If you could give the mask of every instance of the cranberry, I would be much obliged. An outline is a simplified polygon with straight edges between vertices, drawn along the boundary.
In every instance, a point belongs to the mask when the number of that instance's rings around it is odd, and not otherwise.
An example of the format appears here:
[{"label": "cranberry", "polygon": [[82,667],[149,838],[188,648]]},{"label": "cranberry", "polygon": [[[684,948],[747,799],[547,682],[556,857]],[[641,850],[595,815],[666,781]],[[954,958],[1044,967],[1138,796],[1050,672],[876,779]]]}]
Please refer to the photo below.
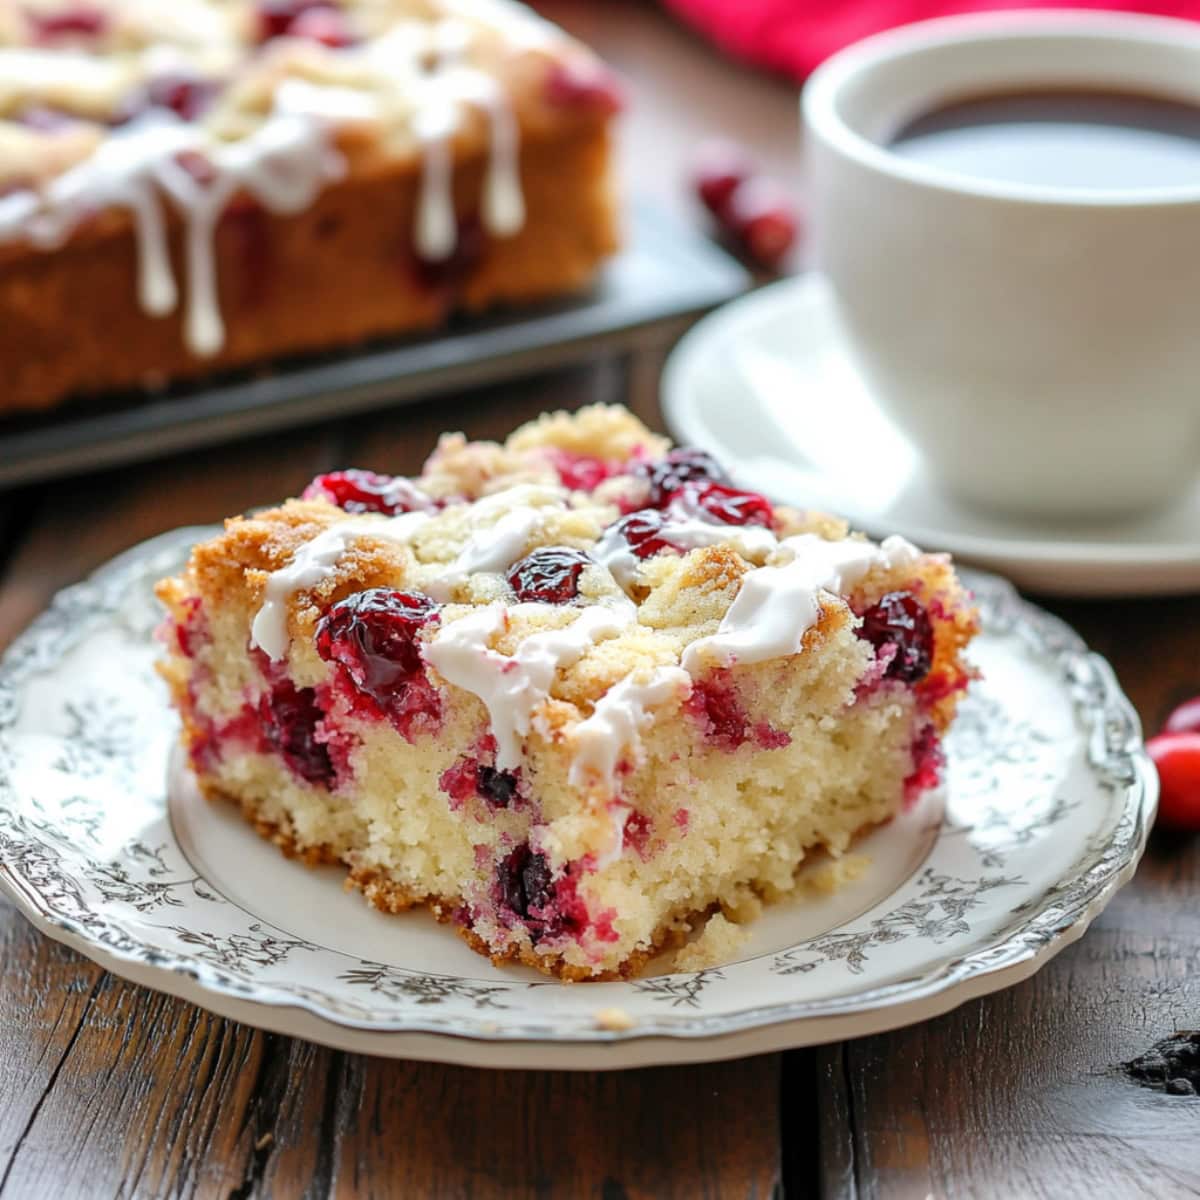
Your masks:
[{"label": "cranberry", "polygon": [[477,268],[487,250],[488,238],[481,221],[475,216],[459,218],[454,249],[446,258],[439,260],[428,260],[414,254],[410,263],[413,276],[418,286],[426,291],[433,292],[453,291]]},{"label": "cranberry", "polygon": [[913,768],[903,783],[906,806],[915,803],[922,793],[938,784],[945,759],[937,733],[932,725],[926,725],[914,741],[912,748]]},{"label": "cranberry", "polygon": [[591,561],[587,555],[577,550],[566,547],[543,547],[534,551],[510,567],[506,577],[518,601],[564,604],[578,597],[578,581],[583,570]]},{"label": "cranberry", "polygon": [[551,903],[554,894],[549,865],[543,854],[533,852],[527,843],[523,843],[497,864],[496,873],[501,900],[510,910],[523,919],[539,918]]},{"label": "cranberry", "polygon": [[774,522],[774,510],[770,502],[761,494],[748,492],[721,484],[689,484],[683,491],[695,507],[720,523],[741,526],[754,524],[770,528]]},{"label": "cranberry", "polygon": [[476,786],[479,794],[496,808],[507,808],[518,793],[518,780],[515,773],[490,766],[480,765],[476,772]]},{"label": "cranberry", "polygon": [[931,669],[934,648],[933,627],[926,609],[910,592],[890,592],[863,613],[859,636],[870,642],[878,652],[889,646],[895,646],[895,653],[885,670],[885,677],[912,684],[924,679]]},{"label": "cranberry", "polygon": [[1163,727],[1163,733],[1178,733],[1191,732],[1200,733],[1200,697],[1196,697],[1176,707],[1168,717]]},{"label": "cranberry", "polygon": [[572,490],[591,492],[602,482],[620,470],[619,466],[593,456],[559,450],[554,452],[553,460],[562,485]]},{"label": "cranberry", "polygon": [[1200,732],[1163,733],[1147,742],[1147,750],[1157,769],[1160,783],[1158,822],[1166,827],[1189,831],[1200,831]]},{"label": "cranberry", "polygon": [[34,29],[34,35],[37,41],[50,41],[62,37],[77,35],[84,37],[98,37],[107,29],[108,19],[103,10],[84,4],[74,4],[53,13],[28,14]]},{"label": "cranberry", "polygon": [[696,683],[684,707],[699,723],[706,739],[726,752],[735,750],[750,738],[750,729],[747,716],[735,689],[729,681],[727,672],[717,671],[709,679]]},{"label": "cranberry", "polygon": [[259,40],[266,41],[276,37],[285,36],[293,33],[295,23],[304,15],[315,10],[330,10],[333,6],[329,0],[259,0],[257,8]]},{"label": "cranberry", "polygon": [[720,218],[725,211],[733,191],[754,173],[755,167],[745,152],[735,144],[727,141],[711,141],[702,145],[697,155],[693,171],[693,185],[700,200],[713,215]]},{"label": "cranberry", "polygon": [[355,40],[343,13],[331,8],[321,7],[311,7],[300,13],[292,22],[288,30],[289,36],[304,38],[320,43],[331,48],[342,48],[352,45]]},{"label": "cranberry", "polygon": [[632,474],[646,480],[649,486],[648,504],[654,508],[663,508],[673,495],[687,483],[694,481],[727,482],[727,475],[715,458],[703,451],[686,447],[670,451],[664,458],[639,465]]},{"label": "cranberry", "polygon": [[261,699],[260,710],[265,735],[270,745],[281,754],[288,766],[300,777],[313,784],[329,787],[335,780],[336,774],[327,747],[317,739],[318,726],[324,715],[317,701],[315,689],[297,687],[288,679],[279,680]]},{"label": "cranberry", "polygon": [[379,474],[365,470],[350,469],[317,476],[302,492],[302,499],[325,499],[349,513],[381,513],[389,515],[414,511],[428,511],[434,507],[433,501],[406,478]]},{"label": "cranberry", "polygon": [[151,107],[169,109],[186,121],[194,120],[210,107],[216,96],[218,88],[214,81],[181,72],[172,72],[153,77],[148,81],[141,102],[143,108]]},{"label": "cranberry", "polygon": [[632,513],[619,520],[612,528],[623,537],[636,557],[646,559],[664,550],[677,548],[661,534],[667,523],[667,518],[660,511],[653,509],[644,509]]},{"label": "cranberry", "polygon": [[376,588],[356,593],[334,605],[317,625],[317,649],[323,660],[342,664],[356,686],[383,706],[413,677],[424,674],[424,666],[418,642],[419,629],[437,618],[439,605],[423,594]]},{"label": "cranberry", "polygon": [[604,115],[614,115],[624,107],[624,96],[615,76],[606,66],[594,60],[580,58],[554,64],[546,78],[545,97],[552,105],[563,108],[593,110]]},{"label": "cranberry", "polygon": [[778,269],[796,241],[799,230],[799,221],[796,209],[783,189],[769,180],[754,177],[736,186],[728,197],[723,214],[723,223],[752,259],[765,268]]}]

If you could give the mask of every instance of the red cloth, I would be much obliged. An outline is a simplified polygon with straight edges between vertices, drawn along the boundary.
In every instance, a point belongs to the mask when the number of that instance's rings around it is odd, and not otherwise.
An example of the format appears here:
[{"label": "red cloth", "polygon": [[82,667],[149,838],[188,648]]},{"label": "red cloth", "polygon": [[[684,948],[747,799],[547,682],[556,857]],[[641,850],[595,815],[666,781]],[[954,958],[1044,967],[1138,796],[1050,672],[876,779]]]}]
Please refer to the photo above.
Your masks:
[{"label": "red cloth", "polygon": [[1018,0],[1001,4],[987,0],[664,0],[665,4],[731,54],[751,62],[801,78],[811,72],[822,60],[846,45],[884,29],[929,18],[991,9],[1064,8],[1111,9],[1200,19],[1200,0]]}]

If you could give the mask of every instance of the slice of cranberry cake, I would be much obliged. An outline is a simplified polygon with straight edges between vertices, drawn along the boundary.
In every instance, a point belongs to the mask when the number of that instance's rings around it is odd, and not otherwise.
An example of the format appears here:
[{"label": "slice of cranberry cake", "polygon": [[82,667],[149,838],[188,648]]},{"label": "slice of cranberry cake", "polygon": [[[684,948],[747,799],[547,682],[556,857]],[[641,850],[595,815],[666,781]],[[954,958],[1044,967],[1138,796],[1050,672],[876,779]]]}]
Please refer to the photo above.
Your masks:
[{"label": "slice of cranberry cake", "polygon": [[921,553],[899,537],[872,544],[829,515],[796,511],[735,487],[708,454],[671,447],[619,407],[547,416],[514,432],[502,446],[446,435],[415,480],[350,470],[322,476],[280,508],[228,522],[224,533],[196,547],[186,570],[157,589],[169,610],[163,671],[183,718],[185,747],[203,792],[235,801],[259,830],[305,860],[340,862],[371,903],[390,912],[425,903],[493,961],[519,960],[569,980],[625,977],[708,912],[738,913],[791,890],[799,863],[819,848],[840,856],[858,832],[886,820],[938,778],[940,741],[972,672],[961,656],[977,618],[946,557]]}]

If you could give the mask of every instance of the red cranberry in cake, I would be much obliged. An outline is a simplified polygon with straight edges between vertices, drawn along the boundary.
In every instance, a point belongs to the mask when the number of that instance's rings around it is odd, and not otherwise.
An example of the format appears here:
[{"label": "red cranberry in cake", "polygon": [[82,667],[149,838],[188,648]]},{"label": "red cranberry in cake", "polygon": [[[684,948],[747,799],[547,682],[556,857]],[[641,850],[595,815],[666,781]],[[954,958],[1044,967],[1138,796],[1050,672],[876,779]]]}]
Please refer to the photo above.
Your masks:
[{"label": "red cranberry in cake", "polygon": [[588,455],[555,449],[552,453],[551,457],[563,486],[575,490],[591,492],[605,480],[623,470],[623,464],[610,462]]},{"label": "red cranberry in cake", "polygon": [[506,578],[518,601],[566,604],[578,597],[579,577],[591,561],[586,554],[568,547],[544,547],[521,559],[508,570]]},{"label": "red cranberry in cake", "polygon": [[318,727],[324,715],[318,703],[315,690],[311,688],[297,688],[287,679],[276,682],[261,700],[260,713],[266,738],[295,773],[310,783],[325,787],[333,786],[335,779],[335,772],[327,747],[318,740]]},{"label": "red cranberry in cake", "polygon": [[637,465],[633,474],[646,480],[649,486],[648,504],[654,508],[663,508],[685,484],[696,481],[727,482],[727,476],[724,470],[711,455],[703,451],[688,449],[678,449],[672,451],[663,458],[655,461]]},{"label": "red cranberry in cake", "polygon": [[624,108],[624,97],[618,80],[606,66],[593,60],[572,59],[554,64],[547,76],[546,85],[546,98],[554,106],[591,110],[604,115],[614,115]]},{"label": "red cranberry in cake", "polygon": [[613,526],[614,531],[622,537],[636,557],[646,559],[664,550],[677,548],[667,539],[663,531],[668,525],[668,519],[663,513],[655,509],[645,509],[630,514],[624,517]]},{"label": "red cranberry in cake", "polygon": [[406,249],[404,261],[418,287],[430,293],[453,293],[478,268],[486,253],[489,239],[483,224],[478,216],[472,215],[458,218],[454,248],[448,256],[440,259],[424,258],[413,249]]},{"label": "red cranberry in cake", "polygon": [[430,511],[436,507],[435,502],[404,477],[395,477],[357,469],[348,469],[317,476],[303,492],[303,499],[324,499],[349,513],[380,513],[389,515],[418,511]]},{"label": "red cranberry in cake", "polygon": [[885,671],[885,677],[913,685],[928,676],[933,661],[933,628],[927,609],[909,592],[893,592],[887,594],[863,613],[859,633],[879,651],[892,646],[895,652]]},{"label": "red cranberry in cake", "polygon": [[27,12],[26,16],[31,25],[35,41],[50,42],[65,38],[93,38],[101,36],[108,29],[108,17],[102,9],[81,3],[64,4],[60,9],[43,12]]},{"label": "red cranberry in cake", "polygon": [[259,39],[263,41],[282,36],[293,34],[296,23],[305,15],[313,11],[329,10],[334,7],[329,0],[259,0],[257,10]]},{"label": "red cranberry in cake", "polygon": [[508,909],[522,919],[539,918],[546,912],[555,896],[550,867],[544,855],[533,851],[525,842],[496,864],[496,877],[500,900]]},{"label": "red cranberry in cake", "polygon": [[774,508],[763,495],[716,483],[688,483],[672,500],[672,508],[678,502],[682,510],[695,510],[720,523],[737,526],[756,525],[770,528],[774,521]]},{"label": "red cranberry in cake", "polygon": [[144,93],[136,107],[141,110],[153,107],[169,109],[186,121],[196,120],[211,106],[220,90],[216,81],[181,72],[171,72],[152,77],[147,83]]}]

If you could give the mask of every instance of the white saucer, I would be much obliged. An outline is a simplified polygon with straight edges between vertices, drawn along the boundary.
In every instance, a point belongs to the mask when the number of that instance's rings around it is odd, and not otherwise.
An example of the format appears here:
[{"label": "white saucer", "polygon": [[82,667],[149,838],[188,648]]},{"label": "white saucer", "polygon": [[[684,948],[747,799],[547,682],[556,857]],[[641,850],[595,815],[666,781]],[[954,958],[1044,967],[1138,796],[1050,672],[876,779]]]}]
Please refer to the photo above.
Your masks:
[{"label": "white saucer", "polygon": [[663,382],[663,412],[676,439],[716,453],[738,481],[797,505],[834,510],[873,535],[902,534],[925,548],[947,550],[962,559],[1003,573],[1025,588],[1048,593],[1079,595],[1156,594],[1200,589],[1200,480],[1187,498],[1169,510],[1128,520],[1087,525],[1025,521],[977,512],[942,494],[925,476],[914,448],[879,409],[853,366],[826,284],[816,275],[807,275],[774,284],[731,303],[699,322],[681,341],[668,360]]}]

